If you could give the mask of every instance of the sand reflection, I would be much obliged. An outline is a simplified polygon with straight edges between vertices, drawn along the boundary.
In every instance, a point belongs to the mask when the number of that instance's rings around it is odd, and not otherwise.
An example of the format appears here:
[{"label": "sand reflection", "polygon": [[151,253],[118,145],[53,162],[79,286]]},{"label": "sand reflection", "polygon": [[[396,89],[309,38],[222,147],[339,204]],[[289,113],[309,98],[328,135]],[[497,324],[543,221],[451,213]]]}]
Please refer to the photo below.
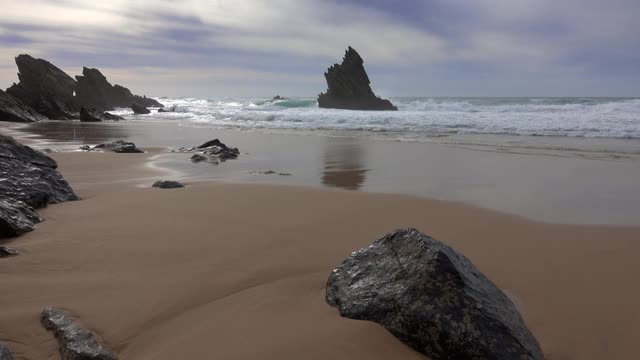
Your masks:
[{"label": "sand reflection", "polygon": [[370,170],[366,168],[364,146],[359,139],[349,138],[328,138],[325,146],[324,169],[322,179],[322,183],[327,186],[336,187],[351,190],[357,190],[361,188],[366,179],[366,174]]},{"label": "sand reflection", "polygon": [[94,144],[121,139],[126,139],[130,137],[129,132],[125,125],[111,122],[97,123],[86,123],[75,121],[41,121],[29,125],[24,131],[36,134],[47,140],[49,142],[58,143]]}]

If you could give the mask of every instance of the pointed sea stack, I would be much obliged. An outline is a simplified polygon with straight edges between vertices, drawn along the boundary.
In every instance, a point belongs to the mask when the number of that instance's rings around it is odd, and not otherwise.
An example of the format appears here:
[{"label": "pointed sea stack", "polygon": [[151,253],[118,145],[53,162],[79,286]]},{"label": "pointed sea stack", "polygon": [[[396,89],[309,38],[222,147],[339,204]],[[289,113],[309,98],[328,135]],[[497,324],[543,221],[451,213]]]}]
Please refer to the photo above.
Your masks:
[{"label": "pointed sea stack", "polygon": [[373,92],[370,86],[370,81],[363,65],[363,60],[357,52],[350,46],[345,54],[342,64],[333,64],[324,75],[327,81],[328,89],[326,93],[321,93],[318,98],[319,107],[324,108],[331,108],[355,110],[399,110],[388,100],[379,98]]}]

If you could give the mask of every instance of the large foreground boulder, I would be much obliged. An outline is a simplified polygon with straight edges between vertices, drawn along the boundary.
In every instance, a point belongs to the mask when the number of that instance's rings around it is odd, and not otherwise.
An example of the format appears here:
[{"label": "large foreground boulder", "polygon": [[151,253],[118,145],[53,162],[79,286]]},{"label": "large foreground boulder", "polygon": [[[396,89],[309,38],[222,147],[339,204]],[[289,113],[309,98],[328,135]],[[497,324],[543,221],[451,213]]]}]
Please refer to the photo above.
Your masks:
[{"label": "large foreground boulder", "polygon": [[13,357],[11,352],[7,345],[0,343],[0,360],[13,360]]},{"label": "large foreground boulder", "polygon": [[83,76],[76,76],[77,83],[76,92],[76,99],[78,103],[86,107],[93,108],[100,112],[112,110],[116,108],[124,108],[129,107],[133,102],[144,107],[162,107],[163,105],[156,100],[143,96],[133,95],[130,90],[125,87],[118,85],[113,86],[108,82],[106,78],[98,69],[83,67]]},{"label": "large foreground boulder", "polygon": [[40,318],[43,326],[48,330],[52,331],[57,339],[62,360],[117,360],[117,356],[99,342],[89,330],[85,329],[74,323],[72,318],[65,311],[49,307],[43,310]]},{"label": "large foreground boulder", "polygon": [[379,323],[399,339],[417,351],[435,360],[444,359],[467,360],[544,360],[539,344],[527,327],[511,300],[476,268],[467,258],[446,245],[413,229],[404,229],[387,235],[375,241],[368,247],[353,253],[336,268],[329,277],[326,289],[326,301],[332,306],[337,307],[341,315],[348,318],[373,321]]},{"label": "large foreground boulder", "polygon": [[12,96],[1,90],[0,91],[0,121],[21,122],[33,122],[47,119],[45,117],[37,112],[32,108],[24,104],[20,101]]},{"label": "large foreground boulder", "polygon": [[322,108],[331,108],[357,110],[399,110],[389,100],[381,99],[375,95],[370,86],[370,81],[363,65],[363,60],[357,52],[353,48],[349,47],[345,54],[342,64],[334,64],[324,73],[328,87],[327,93],[321,93],[318,98],[318,105]]},{"label": "large foreground boulder", "polygon": [[24,202],[11,199],[0,199],[0,238],[18,236],[24,233],[29,232],[34,230],[35,224],[40,222],[41,220],[37,213],[29,206]]},{"label": "large foreground boulder", "polygon": [[29,55],[23,54],[15,58],[19,72],[18,76],[20,81],[18,84],[13,84],[6,92],[31,108],[50,119],[54,119],[59,120],[76,118],[76,114],[79,109],[74,100],[74,92],[76,84],[75,80],[58,68],[46,60],[33,58]]},{"label": "large foreground boulder", "polygon": [[58,164],[47,156],[17,142],[11,137],[0,135],[0,199],[8,199],[21,201],[34,208],[44,207],[51,203],[58,203],[77,199],[76,195],[68,184],[56,169]]}]

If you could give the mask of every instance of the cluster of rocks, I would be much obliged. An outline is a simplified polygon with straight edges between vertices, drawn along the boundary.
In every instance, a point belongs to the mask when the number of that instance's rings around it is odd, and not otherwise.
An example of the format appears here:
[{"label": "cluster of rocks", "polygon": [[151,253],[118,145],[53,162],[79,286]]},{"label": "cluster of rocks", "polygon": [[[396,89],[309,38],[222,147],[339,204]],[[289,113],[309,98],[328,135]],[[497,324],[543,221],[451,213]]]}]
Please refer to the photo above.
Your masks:
[{"label": "cluster of rocks", "polygon": [[57,203],[79,199],[68,184],[56,169],[58,164],[46,155],[27,146],[20,144],[11,137],[0,135],[0,200],[0,238],[17,236],[34,229],[35,225],[41,220],[34,209],[45,207],[51,203]]},{"label": "cluster of rocks", "polygon": [[144,151],[138,148],[133,142],[129,142],[122,140],[118,140],[111,143],[107,143],[99,144],[94,146],[84,145],[79,148],[80,150],[85,151],[105,151],[103,150],[111,151],[117,153],[144,153]]},{"label": "cluster of rocks", "polygon": [[527,327],[512,301],[465,257],[448,246],[414,229],[403,229],[387,235],[375,241],[368,247],[352,253],[331,274],[326,285],[326,300],[329,305],[338,308],[340,315],[348,318],[373,321],[380,324],[400,340],[417,351],[433,359],[483,360],[487,359],[506,360],[543,360],[543,354],[537,341]]},{"label": "cluster of rocks", "polygon": [[235,159],[240,155],[238,148],[234,147],[232,148],[223,143],[218,138],[207,142],[199,146],[188,148],[182,147],[178,150],[181,152],[196,152],[191,158],[191,161],[195,163],[207,161],[208,162],[217,163],[231,159]]},{"label": "cluster of rocks", "polygon": [[370,86],[370,80],[363,66],[364,62],[360,55],[351,47],[347,48],[342,64],[333,64],[324,75],[328,86],[327,93],[321,93],[318,97],[318,105],[322,108],[331,108],[357,110],[399,110],[388,100],[379,98],[375,95]]},{"label": "cluster of rocks", "polygon": [[105,112],[121,107],[128,107],[132,104],[143,107],[162,107],[163,105],[156,100],[132,94],[127,88],[119,85],[111,85],[98,69],[83,68],[83,75],[74,79],[57,67],[46,60],[33,58],[29,55],[23,54],[15,58],[18,69],[19,83],[15,83],[5,91],[0,91],[0,121],[25,122],[32,122],[48,119],[63,120],[78,119],[86,121],[119,120],[123,118]]}]

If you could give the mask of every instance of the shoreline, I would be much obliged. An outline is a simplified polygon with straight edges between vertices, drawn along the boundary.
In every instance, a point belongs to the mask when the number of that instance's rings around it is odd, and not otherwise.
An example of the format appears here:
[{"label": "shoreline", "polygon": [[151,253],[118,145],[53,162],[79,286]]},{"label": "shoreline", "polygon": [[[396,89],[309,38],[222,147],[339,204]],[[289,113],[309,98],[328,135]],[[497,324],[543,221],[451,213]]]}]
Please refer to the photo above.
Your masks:
[{"label": "shoreline", "polygon": [[638,329],[640,289],[632,287],[638,268],[635,256],[640,250],[640,227],[549,224],[454,202],[399,195],[276,185],[230,183],[214,181],[188,183],[184,189],[164,190],[138,186],[162,179],[164,175],[143,165],[152,154],[76,153],[51,153],[60,165],[60,170],[82,200],[51,206],[40,213],[46,219],[35,231],[9,242],[23,254],[0,262],[0,282],[12,290],[0,300],[0,321],[8,326],[0,331],[0,339],[8,343],[18,358],[46,358],[56,347],[49,333],[40,327],[36,317],[42,307],[51,305],[68,309],[99,335],[121,359],[169,359],[178,357],[250,359],[259,356],[266,359],[288,357],[352,359],[422,358],[374,323],[344,319],[324,302],[324,285],[331,270],[351,252],[367,245],[381,234],[403,227],[415,227],[455,248],[471,259],[474,264],[512,298],[549,358],[556,360],[622,358],[640,357],[634,342]]}]

